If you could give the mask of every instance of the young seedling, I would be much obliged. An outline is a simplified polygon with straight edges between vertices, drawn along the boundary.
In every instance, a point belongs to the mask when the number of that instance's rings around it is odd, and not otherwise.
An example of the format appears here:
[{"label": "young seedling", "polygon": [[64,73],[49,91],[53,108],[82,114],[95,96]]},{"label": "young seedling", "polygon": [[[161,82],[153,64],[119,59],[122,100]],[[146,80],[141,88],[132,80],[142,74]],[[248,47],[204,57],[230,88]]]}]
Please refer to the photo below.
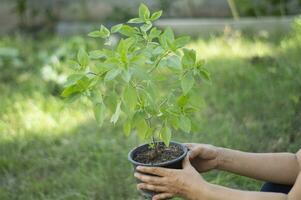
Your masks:
[{"label": "young seedling", "polygon": [[[88,53],[83,49],[78,50],[77,59],[70,62],[75,72],[68,77],[62,96],[73,100],[83,96],[87,97],[93,102],[95,117],[100,127],[108,116],[113,124],[122,121],[124,133],[128,136],[131,132],[136,132],[141,139],[148,141],[151,147],[155,148],[158,140],[162,140],[167,147],[170,142],[173,130],[179,129],[187,133],[191,131],[194,113],[199,109],[199,100],[193,97],[198,93],[193,91],[197,82],[202,79],[210,81],[210,76],[207,70],[203,67],[204,61],[196,59],[196,52],[191,49],[183,48],[190,40],[189,36],[175,37],[173,29],[167,28],[163,31],[153,26],[153,22],[160,18],[162,11],[158,11],[151,14],[146,5],[141,4],[139,8],[139,16],[130,20],[124,24],[117,24],[109,29],[102,24],[100,29],[87,34],[91,37],[107,41],[101,50],[93,50]],[[121,38],[116,45],[110,45],[109,41],[113,33]]]}]

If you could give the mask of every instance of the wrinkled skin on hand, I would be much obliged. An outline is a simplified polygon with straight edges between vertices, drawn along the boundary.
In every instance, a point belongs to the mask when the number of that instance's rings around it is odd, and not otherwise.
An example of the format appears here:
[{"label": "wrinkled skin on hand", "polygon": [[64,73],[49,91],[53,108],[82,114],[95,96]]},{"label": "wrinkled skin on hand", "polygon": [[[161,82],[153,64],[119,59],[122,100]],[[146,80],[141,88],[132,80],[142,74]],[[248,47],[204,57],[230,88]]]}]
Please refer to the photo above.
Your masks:
[{"label": "wrinkled skin on hand", "polygon": [[[191,200],[198,199],[202,196],[200,188],[207,183],[204,180],[196,170],[191,164],[189,160],[189,153],[182,162],[183,169],[170,169],[158,167],[146,167],[138,166],[135,175],[136,178],[140,179],[144,183],[139,183],[137,186],[138,189],[145,189],[154,191],[160,193],[153,197],[153,200],[157,200],[168,199],[174,197],[180,197]],[[143,173],[151,174],[157,176],[153,176],[142,174]]]}]

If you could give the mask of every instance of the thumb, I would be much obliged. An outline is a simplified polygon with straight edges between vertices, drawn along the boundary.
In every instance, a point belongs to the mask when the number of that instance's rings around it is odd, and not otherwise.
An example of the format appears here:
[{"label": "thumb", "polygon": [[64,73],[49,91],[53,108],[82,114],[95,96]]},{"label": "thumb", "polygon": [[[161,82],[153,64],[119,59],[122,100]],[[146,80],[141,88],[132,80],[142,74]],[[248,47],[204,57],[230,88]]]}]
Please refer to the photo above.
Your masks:
[{"label": "thumb", "polygon": [[191,160],[198,156],[199,152],[200,151],[196,148],[194,148],[190,150],[188,155]]},{"label": "thumb", "polygon": [[183,169],[191,166],[191,164],[189,158],[189,154],[183,159],[182,164]]}]

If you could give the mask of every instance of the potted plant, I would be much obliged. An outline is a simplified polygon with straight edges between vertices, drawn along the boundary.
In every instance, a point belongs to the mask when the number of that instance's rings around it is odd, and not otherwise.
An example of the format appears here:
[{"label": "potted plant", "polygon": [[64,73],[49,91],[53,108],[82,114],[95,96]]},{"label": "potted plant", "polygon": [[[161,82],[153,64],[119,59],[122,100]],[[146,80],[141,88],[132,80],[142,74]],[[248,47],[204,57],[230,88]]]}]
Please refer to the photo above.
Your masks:
[{"label": "potted plant", "polygon": [[[93,50],[88,53],[83,49],[78,50],[77,60],[70,61],[70,65],[76,72],[68,77],[62,96],[67,98],[71,101],[83,96],[88,97],[93,103],[95,117],[99,125],[103,124],[105,118],[110,117],[110,121],[114,124],[120,121],[123,125],[123,129],[126,136],[133,132],[137,134],[139,138],[148,142],[132,150],[129,154],[129,159],[133,165],[158,166],[176,168],[181,168],[181,162],[188,150],[181,143],[171,142],[172,130],[178,130],[189,133],[192,127],[195,112],[199,110],[199,100],[196,96],[197,92],[193,91],[197,82],[204,80],[210,81],[209,73],[204,67],[204,60],[196,60],[196,52],[191,49],[183,48],[190,40],[189,36],[175,37],[171,27],[162,31],[153,26],[153,22],[160,18],[162,11],[158,11],[151,14],[146,5],[141,4],[139,8],[139,17],[131,19],[125,24],[118,24],[109,29],[102,25],[100,29],[87,34],[91,37],[105,40],[105,46],[100,50]],[[111,45],[110,40],[112,34],[117,34],[120,38],[116,45]],[[145,195],[153,195],[146,191]]]}]

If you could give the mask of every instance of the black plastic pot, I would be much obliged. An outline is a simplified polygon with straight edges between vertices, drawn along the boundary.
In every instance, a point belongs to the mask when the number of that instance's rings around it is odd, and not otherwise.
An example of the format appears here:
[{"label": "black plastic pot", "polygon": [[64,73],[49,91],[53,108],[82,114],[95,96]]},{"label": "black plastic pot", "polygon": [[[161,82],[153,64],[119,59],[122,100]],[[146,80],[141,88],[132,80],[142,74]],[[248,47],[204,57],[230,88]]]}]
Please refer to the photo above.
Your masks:
[{"label": "black plastic pot", "polygon": [[[149,147],[147,146],[150,144],[144,144],[133,149],[129,152],[128,156],[128,160],[132,163],[134,168],[134,172],[136,171],[136,167],[139,166],[159,167],[162,167],[176,169],[181,169],[182,167],[182,161],[185,157],[186,156],[188,151],[187,147],[180,143],[172,141],[171,143],[170,141],[170,145],[175,145],[180,146],[183,151],[182,155],[175,159],[168,161],[156,164],[146,164],[138,162],[134,160],[133,159],[138,152],[142,152],[140,151]],[[151,191],[145,190],[140,190],[140,192],[145,198],[150,199],[157,193]],[[138,183],[141,182],[140,180],[136,179]]]}]

